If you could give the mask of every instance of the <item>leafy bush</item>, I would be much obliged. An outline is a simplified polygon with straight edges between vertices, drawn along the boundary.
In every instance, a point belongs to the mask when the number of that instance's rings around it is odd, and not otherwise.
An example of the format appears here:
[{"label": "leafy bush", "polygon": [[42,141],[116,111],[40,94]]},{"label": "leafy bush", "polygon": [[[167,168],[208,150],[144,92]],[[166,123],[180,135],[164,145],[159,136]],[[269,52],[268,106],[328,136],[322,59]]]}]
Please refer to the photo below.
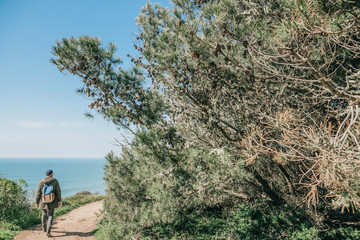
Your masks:
[{"label": "leafy bush", "polygon": [[340,225],[339,227],[332,229],[328,229],[325,231],[321,232],[320,236],[321,234],[322,239],[331,240],[356,240],[360,239],[360,233],[359,229],[354,228],[346,226],[342,226]]},{"label": "leafy bush", "polygon": [[190,212],[181,216],[171,223],[165,224],[157,224],[152,227],[145,228],[138,234],[139,238],[144,240],[157,239],[233,239],[252,240],[256,239],[267,240],[277,239],[296,240],[353,240],[360,239],[359,231],[355,228],[346,227],[346,228],[341,227],[324,230],[319,230],[313,227],[311,223],[307,219],[303,212],[289,207],[270,207],[266,201],[261,202],[242,204],[234,208],[225,210],[223,209],[208,209],[200,213]]},{"label": "leafy bush", "polygon": [[24,210],[27,206],[26,197],[26,193],[23,188],[26,187],[26,183],[24,180],[20,179],[16,181],[3,178],[0,178],[0,220],[12,220],[18,218],[20,212]]},{"label": "leafy bush", "polygon": [[21,227],[18,226],[14,224],[8,222],[2,221],[0,221],[0,238],[1,240],[6,239],[12,239],[17,233],[17,232],[21,230]]},{"label": "leafy bush", "polygon": [[4,178],[0,178],[0,239],[10,239],[20,230],[26,227],[39,223],[40,215],[40,211],[32,208],[28,201],[26,196],[26,192],[24,189],[27,185],[25,181],[21,179],[15,181]]},{"label": "leafy bush", "polygon": [[[311,229],[311,224],[307,221],[305,216],[300,212],[288,207],[282,208],[274,207],[270,207],[266,201],[263,202],[243,204],[231,209],[207,209],[205,212],[184,214],[173,222],[168,224],[158,224],[142,231],[142,239],[171,239],[175,238],[186,239],[242,239],[246,240],[261,239],[317,239],[312,237],[316,236],[317,232]],[[310,237],[304,238],[306,234]],[[298,236],[301,238],[296,238]]]},{"label": "leafy bush", "polygon": [[[197,148],[189,148],[185,150],[170,148],[163,140],[163,133],[155,129],[139,132],[130,148],[123,148],[122,157],[117,157],[112,154],[107,155],[106,175],[105,180],[107,187],[107,195],[104,206],[108,216],[101,222],[109,227],[113,221],[118,227],[115,231],[123,237],[139,231],[144,227],[160,223],[172,222],[182,212],[192,209],[200,210],[221,205],[230,205],[247,196],[235,193],[240,189],[246,190],[245,180],[247,176],[240,168],[241,162],[236,162],[225,150],[217,152],[210,152],[205,149]],[[149,147],[148,142],[154,143]],[[108,219],[109,224],[105,223]]]}]

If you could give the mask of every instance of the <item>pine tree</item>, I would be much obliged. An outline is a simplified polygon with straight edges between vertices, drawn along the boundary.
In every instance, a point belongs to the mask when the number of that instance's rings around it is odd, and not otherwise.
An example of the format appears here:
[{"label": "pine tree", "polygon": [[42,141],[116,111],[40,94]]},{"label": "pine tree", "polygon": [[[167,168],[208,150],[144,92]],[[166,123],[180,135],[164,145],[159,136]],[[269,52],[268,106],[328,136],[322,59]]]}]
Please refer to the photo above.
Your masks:
[{"label": "pine tree", "polygon": [[[353,1],[294,0],[247,1],[225,0],[173,0],[174,7],[170,9],[148,3],[137,18],[140,33],[135,44],[140,56],[132,59],[134,66],[128,70],[117,69],[120,59],[116,58],[114,43],[105,49],[97,38],[86,37],[63,39],[53,48],[54,62],[59,68],[82,78],[85,86],[78,91],[87,95],[95,101],[89,106],[121,128],[125,128],[134,134],[134,141],[124,148],[121,156],[108,155],[106,182],[108,187],[106,206],[108,214],[103,223],[109,226],[108,236],[133,236],[144,227],[161,222],[169,222],[188,211],[200,211],[208,207],[220,206],[264,197],[274,204],[303,208],[316,226],[322,226],[328,216],[320,206],[341,210],[358,211],[360,206],[359,155],[359,62],[360,51],[359,20],[360,4]],[[151,88],[145,89],[145,82],[151,80]]]}]

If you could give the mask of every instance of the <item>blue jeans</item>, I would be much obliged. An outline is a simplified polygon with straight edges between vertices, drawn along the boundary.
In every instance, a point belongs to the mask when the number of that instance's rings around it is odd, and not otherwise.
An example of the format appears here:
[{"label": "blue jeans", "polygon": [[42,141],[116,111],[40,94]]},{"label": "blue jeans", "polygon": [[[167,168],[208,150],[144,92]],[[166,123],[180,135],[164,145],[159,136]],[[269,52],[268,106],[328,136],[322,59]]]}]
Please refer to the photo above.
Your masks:
[{"label": "blue jeans", "polygon": [[47,209],[42,209],[42,229],[48,233],[50,233],[51,228],[53,220],[54,210],[54,209],[49,210]]}]

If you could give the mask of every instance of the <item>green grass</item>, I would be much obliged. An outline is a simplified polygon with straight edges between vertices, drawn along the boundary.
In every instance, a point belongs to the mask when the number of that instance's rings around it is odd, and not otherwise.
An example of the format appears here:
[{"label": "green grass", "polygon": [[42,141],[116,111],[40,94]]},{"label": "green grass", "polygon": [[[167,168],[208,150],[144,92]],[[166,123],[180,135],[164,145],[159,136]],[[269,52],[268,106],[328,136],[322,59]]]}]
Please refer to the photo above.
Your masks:
[{"label": "green grass", "polygon": [[72,210],[88,203],[98,201],[104,199],[104,195],[92,194],[88,192],[80,192],[82,193],[77,193],[76,195],[66,198],[64,198],[62,202],[62,206],[56,209],[55,214],[55,218],[59,216],[63,215],[71,211]]},{"label": "green grass", "polygon": [[[15,219],[10,222],[0,221],[0,240],[6,240],[11,239],[22,230],[23,230],[38,224],[41,223],[41,210],[37,209],[32,205],[30,205],[25,207],[21,210],[21,214],[18,214],[19,217]],[[56,218],[69,212],[74,209],[91,202],[102,200],[105,196],[97,194],[92,194],[89,192],[85,191],[70,197],[64,198],[62,202],[62,206],[55,210],[55,218]]]}]

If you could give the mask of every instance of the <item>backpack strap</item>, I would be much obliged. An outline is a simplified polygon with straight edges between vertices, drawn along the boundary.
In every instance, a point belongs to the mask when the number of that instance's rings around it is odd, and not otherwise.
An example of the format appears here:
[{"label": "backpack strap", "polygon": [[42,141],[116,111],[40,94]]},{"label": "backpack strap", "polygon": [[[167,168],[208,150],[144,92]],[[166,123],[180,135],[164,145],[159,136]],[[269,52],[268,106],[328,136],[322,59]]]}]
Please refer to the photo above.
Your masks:
[{"label": "backpack strap", "polygon": [[47,185],[45,182],[44,185],[48,186],[52,186],[53,185],[53,181],[50,185]]}]

